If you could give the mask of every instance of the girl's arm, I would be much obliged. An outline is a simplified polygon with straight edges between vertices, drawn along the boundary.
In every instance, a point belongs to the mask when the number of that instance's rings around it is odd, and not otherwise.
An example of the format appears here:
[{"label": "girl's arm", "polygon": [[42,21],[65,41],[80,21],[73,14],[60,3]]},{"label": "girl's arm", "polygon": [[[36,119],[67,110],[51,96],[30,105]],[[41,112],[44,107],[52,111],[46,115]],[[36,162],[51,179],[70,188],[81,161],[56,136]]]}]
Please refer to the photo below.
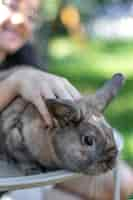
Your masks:
[{"label": "girl's arm", "polygon": [[[17,81],[11,77],[7,77],[9,78],[4,79],[6,80],[0,81],[0,111],[1,111],[14,99],[17,95]],[[0,77],[2,77],[1,74]]]},{"label": "girl's arm", "polygon": [[15,66],[10,69],[2,70],[0,70],[0,81],[7,79],[7,78],[19,70],[23,69],[21,70],[26,69],[30,69],[33,67],[26,65],[28,66],[25,65],[21,65],[21,67]]}]

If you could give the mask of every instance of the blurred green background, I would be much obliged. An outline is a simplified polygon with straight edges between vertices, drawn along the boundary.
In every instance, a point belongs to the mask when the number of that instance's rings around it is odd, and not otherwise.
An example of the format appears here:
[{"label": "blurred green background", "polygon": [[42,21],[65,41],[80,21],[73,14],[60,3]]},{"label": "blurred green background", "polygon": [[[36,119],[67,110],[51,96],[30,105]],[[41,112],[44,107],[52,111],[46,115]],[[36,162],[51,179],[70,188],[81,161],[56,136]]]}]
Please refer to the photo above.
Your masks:
[{"label": "blurred green background", "polygon": [[[84,1],[76,0],[71,1],[51,0],[46,0],[43,9],[44,18],[45,20],[40,32],[43,37],[47,36],[48,43],[45,41],[46,48],[43,45],[42,52],[43,58],[46,63],[46,54],[48,57],[49,72],[63,76],[67,78],[83,93],[88,93],[95,92],[106,80],[110,79],[113,74],[120,72],[124,74],[126,78],[125,84],[118,96],[107,109],[105,114],[111,125],[120,131],[124,138],[124,148],[122,154],[122,158],[133,165],[133,36],[130,34],[132,30],[128,29],[130,26],[126,29],[126,25],[119,35],[113,32],[108,35],[97,36],[86,28],[94,24],[97,19],[106,17],[107,21],[105,25],[110,23],[111,16],[114,23],[122,17],[126,21],[128,18],[128,24],[130,15],[125,15],[124,9],[130,14],[126,9],[129,9],[132,4],[132,1],[110,1],[112,0],[104,1],[94,1],[82,0]],[[107,10],[111,10],[111,14],[108,14]],[[129,32],[129,37],[127,36],[127,32]],[[126,33],[126,37],[122,35]],[[115,8],[114,10],[109,8]],[[49,51],[46,53],[46,49]],[[119,33],[119,26],[118,31]]]}]

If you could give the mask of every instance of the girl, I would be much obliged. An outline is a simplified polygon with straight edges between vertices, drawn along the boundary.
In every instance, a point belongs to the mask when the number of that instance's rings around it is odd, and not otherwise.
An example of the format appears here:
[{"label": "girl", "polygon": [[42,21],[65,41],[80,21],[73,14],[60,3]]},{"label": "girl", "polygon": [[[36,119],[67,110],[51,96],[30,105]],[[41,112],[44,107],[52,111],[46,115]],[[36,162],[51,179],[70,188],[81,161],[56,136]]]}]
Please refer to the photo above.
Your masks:
[{"label": "girl", "polygon": [[39,65],[39,59],[32,45],[27,41],[31,38],[36,19],[39,6],[39,0],[3,0],[0,4],[0,67],[0,111],[12,101],[16,96],[21,95],[22,97],[35,105],[43,118],[46,126],[51,126],[52,122],[51,118],[46,106],[45,101],[46,98],[63,98],[71,100],[80,99],[80,94],[66,79],[35,69],[34,67]]}]

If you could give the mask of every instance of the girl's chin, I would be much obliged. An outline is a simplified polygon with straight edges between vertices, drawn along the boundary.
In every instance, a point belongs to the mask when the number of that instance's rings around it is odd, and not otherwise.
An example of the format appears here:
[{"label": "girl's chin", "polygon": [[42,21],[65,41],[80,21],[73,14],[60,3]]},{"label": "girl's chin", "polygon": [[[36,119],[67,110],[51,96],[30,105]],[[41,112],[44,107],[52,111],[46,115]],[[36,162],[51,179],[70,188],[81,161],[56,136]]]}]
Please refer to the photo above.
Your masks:
[{"label": "girl's chin", "polygon": [[15,52],[23,46],[22,44],[15,44],[17,45],[13,44],[14,45],[11,44],[9,45],[5,48],[8,53],[14,53]]}]

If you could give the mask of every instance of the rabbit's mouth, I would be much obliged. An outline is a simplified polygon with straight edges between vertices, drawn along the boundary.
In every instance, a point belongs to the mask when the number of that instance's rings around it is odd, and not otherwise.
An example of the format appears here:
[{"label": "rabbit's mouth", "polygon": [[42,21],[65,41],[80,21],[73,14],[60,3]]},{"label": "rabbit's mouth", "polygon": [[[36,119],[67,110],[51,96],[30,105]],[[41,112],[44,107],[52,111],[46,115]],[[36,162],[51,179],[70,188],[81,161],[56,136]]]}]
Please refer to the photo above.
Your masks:
[{"label": "rabbit's mouth", "polygon": [[105,159],[103,159],[99,161],[98,161],[97,165],[99,165],[102,171],[105,172],[109,170],[111,170],[115,167],[117,159],[117,155],[118,153],[119,152],[115,151],[114,150],[113,155],[109,156]]},{"label": "rabbit's mouth", "polygon": [[89,166],[89,168],[82,173],[87,174],[92,176],[95,175],[93,176],[108,172],[109,171],[113,169],[114,168],[115,168],[116,163],[116,159],[112,160],[110,161],[112,162],[108,161],[103,161],[96,163],[96,165]]}]

